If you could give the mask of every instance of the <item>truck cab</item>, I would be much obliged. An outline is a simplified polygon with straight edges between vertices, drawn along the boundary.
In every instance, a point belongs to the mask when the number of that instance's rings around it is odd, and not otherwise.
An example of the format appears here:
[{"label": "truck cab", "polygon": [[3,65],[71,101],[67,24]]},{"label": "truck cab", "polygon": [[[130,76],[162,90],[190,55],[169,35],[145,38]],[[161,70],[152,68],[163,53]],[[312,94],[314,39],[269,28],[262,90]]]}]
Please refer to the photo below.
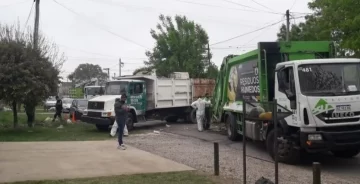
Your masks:
[{"label": "truck cab", "polygon": [[100,95],[104,94],[104,86],[85,86],[84,89],[84,99],[87,99],[88,100]]},{"label": "truck cab", "polygon": [[146,86],[144,81],[140,80],[122,79],[124,80],[109,81],[106,83],[104,91],[106,95],[98,96],[93,98],[88,101],[88,108],[84,111],[82,119],[83,121],[88,123],[95,124],[98,129],[103,131],[108,130],[110,126],[114,123],[115,119],[114,105],[116,99],[121,97],[122,93],[127,95],[127,102],[126,102],[129,106],[131,115],[127,122],[127,127],[129,131],[133,129],[133,124],[137,122],[137,116],[144,115],[145,111],[146,103]]},{"label": "truck cab", "polygon": [[293,114],[285,119],[287,126],[292,127],[297,127],[299,131],[299,142],[300,146],[309,152],[326,151],[332,151],[335,155],[344,156],[350,156],[355,155],[359,152],[360,142],[360,59],[318,59],[314,60],[305,60],[285,62],[277,64],[276,68],[275,85],[275,97],[280,105],[288,108],[292,110]]},{"label": "truck cab", "polygon": [[[279,161],[292,164],[299,162],[300,153],[307,152],[330,152],[339,157],[353,157],[359,154],[360,146],[360,59],[340,58],[334,58],[336,52],[333,43],[325,41],[301,41],[297,42],[260,42],[257,49],[241,55],[230,55],[224,58],[217,79],[213,99],[213,104],[212,112],[214,121],[225,123],[229,140],[241,139],[245,130],[245,137],[257,141],[264,141],[269,153],[273,158],[277,153]],[[271,115],[266,117],[267,120],[261,119],[261,113],[272,114],[266,104],[274,103],[275,98],[277,105],[276,114],[283,114],[277,121],[277,134],[280,138],[275,138],[275,125]],[[243,120],[244,116],[250,118],[255,115],[258,120]],[[278,152],[275,154],[274,141],[278,142]],[[244,108],[243,104],[250,105]]]}]

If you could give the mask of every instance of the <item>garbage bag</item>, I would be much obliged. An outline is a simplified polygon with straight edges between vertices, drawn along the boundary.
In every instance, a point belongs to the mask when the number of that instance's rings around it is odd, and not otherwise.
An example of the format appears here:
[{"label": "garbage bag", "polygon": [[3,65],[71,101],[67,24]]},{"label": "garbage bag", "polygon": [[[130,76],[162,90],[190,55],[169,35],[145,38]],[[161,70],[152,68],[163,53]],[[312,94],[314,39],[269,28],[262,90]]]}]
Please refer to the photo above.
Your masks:
[{"label": "garbage bag", "polygon": [[[116,134],[118,127],[118,123],[117,125],[116,119],[114,123],[112,126],[110,133],[110,134],[113,138]],[[126,137],[128,134],[128,130],[126,125],[125,124],[124,131],[125,132],[123,132]]]}]

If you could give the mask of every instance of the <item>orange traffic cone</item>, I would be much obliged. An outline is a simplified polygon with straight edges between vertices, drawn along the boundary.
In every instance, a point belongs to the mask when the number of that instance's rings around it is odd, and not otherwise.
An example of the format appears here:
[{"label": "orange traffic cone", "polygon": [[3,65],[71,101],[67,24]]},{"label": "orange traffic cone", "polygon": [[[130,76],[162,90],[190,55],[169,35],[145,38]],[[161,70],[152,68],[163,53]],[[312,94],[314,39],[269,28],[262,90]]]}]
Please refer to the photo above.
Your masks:
[{"label": "orange traffic cone", "polygon": [[72,114],[72,122],[75,123],[76,122],[75,113],[74,111]]}]

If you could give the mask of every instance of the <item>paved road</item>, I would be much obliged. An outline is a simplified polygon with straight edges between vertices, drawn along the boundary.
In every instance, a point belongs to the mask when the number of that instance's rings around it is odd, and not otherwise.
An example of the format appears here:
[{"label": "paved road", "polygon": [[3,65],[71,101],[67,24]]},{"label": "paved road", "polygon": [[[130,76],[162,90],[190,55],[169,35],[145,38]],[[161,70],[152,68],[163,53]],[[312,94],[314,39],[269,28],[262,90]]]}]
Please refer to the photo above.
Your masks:
[{"label": "paved road", "polygon": [[81,178],[128,174],[181,171],[189,170],[193,170],[192,168],[144,151],[131,147],[125,150],[116,150],[116,141],[112,140],[110,141],[101,141],[57,142],[14,142],[0,143],[0,183],[5,182],[9,182],[33,180],[41,180],[62,179]]},{"label": "paved road", "polygon": [[[233,142],[227,139],[227,137],[219,132],[214,132],[210,131],[204,132],[198,132],[195,124],[186,124],[182,123],[170,124],[170,127],[166,127],[165,123],[159,122],[153,122],[149,123],[137,124],[139,130],[161,130],[170,133],[186,136],[199,139],[204,141],[211,142],[219,142],[219,144],[226,145],[230,147],[235,149],[242,150],[242,142]],[[308,155],[301,165],[296,166],[301,167],[308,170],[311,170],[311,164],[316,161],[322,163],[322,170],[330,172],[336,175],[348,176],[358,178],[360,179],[359,170],[360,172],[360,155],[353,159],[343,159],[337,158],[329,154],[320,154],[316,155]],[[265,147],[260,143],[251,142],[249,141],[247,145],[247,156],[256,159],[264,160],[272,162],[271,158],[267,153]]]}]

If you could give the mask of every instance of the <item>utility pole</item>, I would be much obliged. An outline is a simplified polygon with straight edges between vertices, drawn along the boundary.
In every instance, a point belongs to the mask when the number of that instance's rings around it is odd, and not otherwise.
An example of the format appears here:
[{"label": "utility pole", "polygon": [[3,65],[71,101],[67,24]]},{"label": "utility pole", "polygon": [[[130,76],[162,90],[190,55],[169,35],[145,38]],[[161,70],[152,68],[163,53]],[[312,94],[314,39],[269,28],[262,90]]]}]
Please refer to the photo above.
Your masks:
[{"label": "utility pole", "polygon": [[121,58],[119,58],[119,77],[121,77],[121,65],[122,61],[121,63]]},{"label": "utility pole", "polygon": [[121,60],[121,58],[119,58],[119,77],[121,77],[121,68],[122,68],[124,64]]},{"label": "utility pole", "polygon": [[[290,40],[289,36],[290,32],[290,15],[289,10],[286,10],[286,42],[289,42]],[[285,54],[285,61],[289,61],[289,55],[287,54]]]},{"label": "utility pole", "polygon": [[103,70],[107,71],[108,75],[108,78],[110,82],[110,68],[103,68]]},{"label": "utility pole", "polygon": [[286,12],[286,41],[291,41],[289,40],[290,28],[290,14],[288,9]]},{"label": "utility pole", "polygon": [[207,47],[207,52],[208,56],[207,54],[208,58],[208,62],[210,68],[211,63],[210,54],[210,47],[208,42]]},{"label": "utility pole", "polygon": [[40,0],[34,0],[36,8],[35,16],[34,31],[33,40],[34,38],[34,49],[38,49],[38,44],[39,30],[39,26],[40,10]]}]

